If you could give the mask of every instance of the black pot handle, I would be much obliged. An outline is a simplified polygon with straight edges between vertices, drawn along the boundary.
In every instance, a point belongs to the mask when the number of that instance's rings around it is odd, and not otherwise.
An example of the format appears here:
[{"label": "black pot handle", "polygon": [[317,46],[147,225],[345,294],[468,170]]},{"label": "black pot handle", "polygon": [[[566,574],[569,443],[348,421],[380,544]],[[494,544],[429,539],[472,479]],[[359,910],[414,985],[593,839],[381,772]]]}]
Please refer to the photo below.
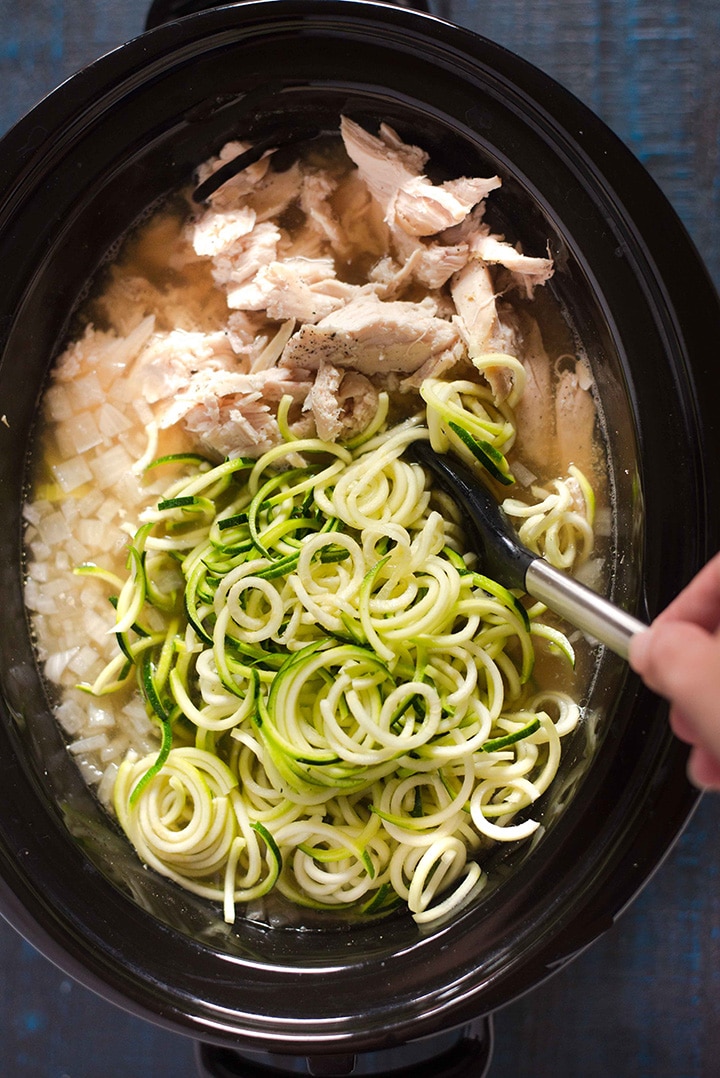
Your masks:
[{"label": "black pot handle", "polygon": [[[145,29],[149,30],[166,23],[185,16],[227,5],[230,0],[153,0],[146,18]],[[426,0],[390,0],[397,6],[419,11],[428,12],[429,8]]]}]

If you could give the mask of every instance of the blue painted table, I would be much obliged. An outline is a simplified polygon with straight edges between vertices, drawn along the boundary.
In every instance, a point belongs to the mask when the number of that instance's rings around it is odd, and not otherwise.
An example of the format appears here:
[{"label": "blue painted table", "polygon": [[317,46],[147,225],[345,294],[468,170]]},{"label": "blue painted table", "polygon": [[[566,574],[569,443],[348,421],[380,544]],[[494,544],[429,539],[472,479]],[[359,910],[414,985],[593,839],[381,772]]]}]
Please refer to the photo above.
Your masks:
[{"label": "blue painted table", "polygon": [[[720,1074],[720,799],[705,797],[681,839],[641,894],[608,933],[550,981],[496,1015],[496,1048],[489,1078],[714,1078]],[[720,82],[714,68],[720,37],[719,0],[497,0],[435,0],[434,12],[496,40],[554,76],[597,112],[640,158],[674,204],[704,258],[716,284],[720,286]],[[190,1078],[196,1074],[191,1043],[125,1014],[69,980],[0,920],[0,1078],[134,1078],[139,1075]],[[0,133],[48,91],[93,58],[142,31],[147,0],[0,0]]]}]

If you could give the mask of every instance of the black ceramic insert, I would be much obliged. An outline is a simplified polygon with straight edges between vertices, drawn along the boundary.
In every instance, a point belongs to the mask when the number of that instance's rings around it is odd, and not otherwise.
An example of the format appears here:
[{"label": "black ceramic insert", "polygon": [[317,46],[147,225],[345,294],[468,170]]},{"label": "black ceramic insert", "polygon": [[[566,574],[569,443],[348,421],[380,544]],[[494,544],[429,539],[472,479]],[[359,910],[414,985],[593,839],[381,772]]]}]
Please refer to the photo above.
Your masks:
[{"label": "black ceramic insert", "polygon": [[603,658],[588,704],[601,717],[591,740],[577,740],[545,809],[546,833],[537,845],[521,847],[498,865],[495,884],[448,922],[422,929],[403,916],[378,924],[316,925],[311,930],[275,929],[241,919],[231,927],[199,900],[146,870],[89,793],[66,752],[37,669],[22,600],[22,505],[28,453],[39,394],[88,281],[128,227],[168,192],[191,180],[195,166],[232,137],[263,139],[282,126],[334,130],[342,113],[372,127],[383,119],[423,147],[448,175],[502,173],[497,209],[501,223],[522,217],[524,237],[543,248],[548,241],[558,269],[551,285],[592,356],[607,427],[617,511],[613,573],[613,597],[644,617],[659,611],[720,544],[717,423],[708,342],[720,339],[720,310],[707,276],[675,214],[640,165],[598,119],[549,78],[494,44],[429,16],[378,4],[339,0],[252,0],[163,24],[87,68],[42,103],[0,143],[0,261],[9,268],[0,297],[0,398],[6,422],[0,425],[0,690],[0,900],[6,916],[37,946],[77,979],[134,1012],[212,1043],[266,1051],[290,1042],[303,1055],[385,1049],[469,1022],[531,988],[600,934],[647,879],[681,828],[695,801],[684,775],[685,754],[668,732],[664,709],[611,655]]}]

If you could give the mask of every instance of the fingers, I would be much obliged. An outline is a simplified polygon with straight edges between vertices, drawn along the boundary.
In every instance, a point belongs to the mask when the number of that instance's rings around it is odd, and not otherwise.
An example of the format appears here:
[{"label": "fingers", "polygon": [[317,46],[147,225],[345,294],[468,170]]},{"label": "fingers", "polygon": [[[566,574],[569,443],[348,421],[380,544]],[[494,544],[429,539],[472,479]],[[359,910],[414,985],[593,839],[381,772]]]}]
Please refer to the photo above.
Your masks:
[{"label": "fingers", "polygon": [[702,745],[700,736],[696,727],[680,710],[674,707],[670,711],[670,725],[677,738],[693,746],[688,759],[687,768],[688,779],[696,786],[704,790],[720,790],[720,761]]},{"label": "fingers", "polygon": [[669,719],[672,730],[678,739],[692,745],[697,740],[698,734],[697,728],[679,708],[675,707],[671,707]]},{"label": "fingers", "polygon": [[692,750],[688,761],[687,770],[688,778],[695,786],[705,790],[720,790],[720,762],[709,752],[701,746],[695,746]]},{"label": "fingers", "polygon": [[655,624],[670,621],[691,621],[712,633],[720,626],[720,552],[711,559],[684,590],[680,594],[658,617]]},{"label": "fingers", "polygon": [[633,638],[630,645],[630,664],[650,688],[670,701],[670,724],[677,737],[693,746],[688,762],[688,777],[700,788],[720,789],[720,552],[704,567],[678,597],[659,615],[650,628]]},{"label": "fingers", "polygon": [[649,629],[633,638],[630,648],[630,661],[632,666],[643,678],[650,688],[674,702],[696,721],[700,714],[706,723],[713,719],[719,728],[718,707],[720,700],[720,636],[707,632],[698,626],[684,621],[672,622],[655,621]]},{"label": "fingers", "polygon": [[688,773],[693,783],[706,788],[720,788],[720,630],[713,633],[689,622],[657,619],[648,630],[633,638],[630,648],[630,664],[651,689],[670,700],[672,705],[670,716],[671,725],[676,736],[694,746],[688,765]]}]

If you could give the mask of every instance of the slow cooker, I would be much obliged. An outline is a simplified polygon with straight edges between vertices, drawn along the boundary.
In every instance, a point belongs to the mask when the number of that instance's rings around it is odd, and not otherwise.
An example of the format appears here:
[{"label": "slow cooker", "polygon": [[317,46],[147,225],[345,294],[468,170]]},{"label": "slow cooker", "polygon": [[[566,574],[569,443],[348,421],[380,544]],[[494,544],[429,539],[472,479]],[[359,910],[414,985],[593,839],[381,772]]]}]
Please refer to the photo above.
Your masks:
[{"label": "slow cooker", "polygon": [[612,598],[643,618],[655,615],[720,545],[719,437],[710,343],[720,338],[720,304],[703,266],[673,210],[638,162],[598,118],[543,73],[488,40],[422,12],[361,0],[255,0],[222,6],[182,0],[152,5],[146,33],[86,68],[45,99],[6,135],[0,147],[0,256],[7,271],[0,301],[0,440],[2,634],[0,640],[0,906],[13,925],[71,976],[133,1013],[197,1039],[201,1068],[212,1074],[313,1073],[481,1074],[489,1058],[491,1013],[563,966],[605,930],[646,881],[682,828],[697,798],[685,777],[685,751],[670,735],[663,705],[611,654],[602,655],[586,703],[586,723],[543,807],[543,838],[496,858],[492,885],[449,920],[423,929],[405,917],[292,930],[241,919],[231,927],[202,902],[145,869],[84,783],[66,750],[35,657],[23,596],[22,511],[35,416],[47,373],[94,273],[134,222],[192,177],[195,167],[230,138],[271,139],[335,128],[344,112],[371,126],[383,119],[428,150],[449,176],[496,171],[504,178],[497,227],[522,219],[523,238],[551,249],[557,268],[551,287],[591,358],[603,410],[615,511],[612,541]]}]

